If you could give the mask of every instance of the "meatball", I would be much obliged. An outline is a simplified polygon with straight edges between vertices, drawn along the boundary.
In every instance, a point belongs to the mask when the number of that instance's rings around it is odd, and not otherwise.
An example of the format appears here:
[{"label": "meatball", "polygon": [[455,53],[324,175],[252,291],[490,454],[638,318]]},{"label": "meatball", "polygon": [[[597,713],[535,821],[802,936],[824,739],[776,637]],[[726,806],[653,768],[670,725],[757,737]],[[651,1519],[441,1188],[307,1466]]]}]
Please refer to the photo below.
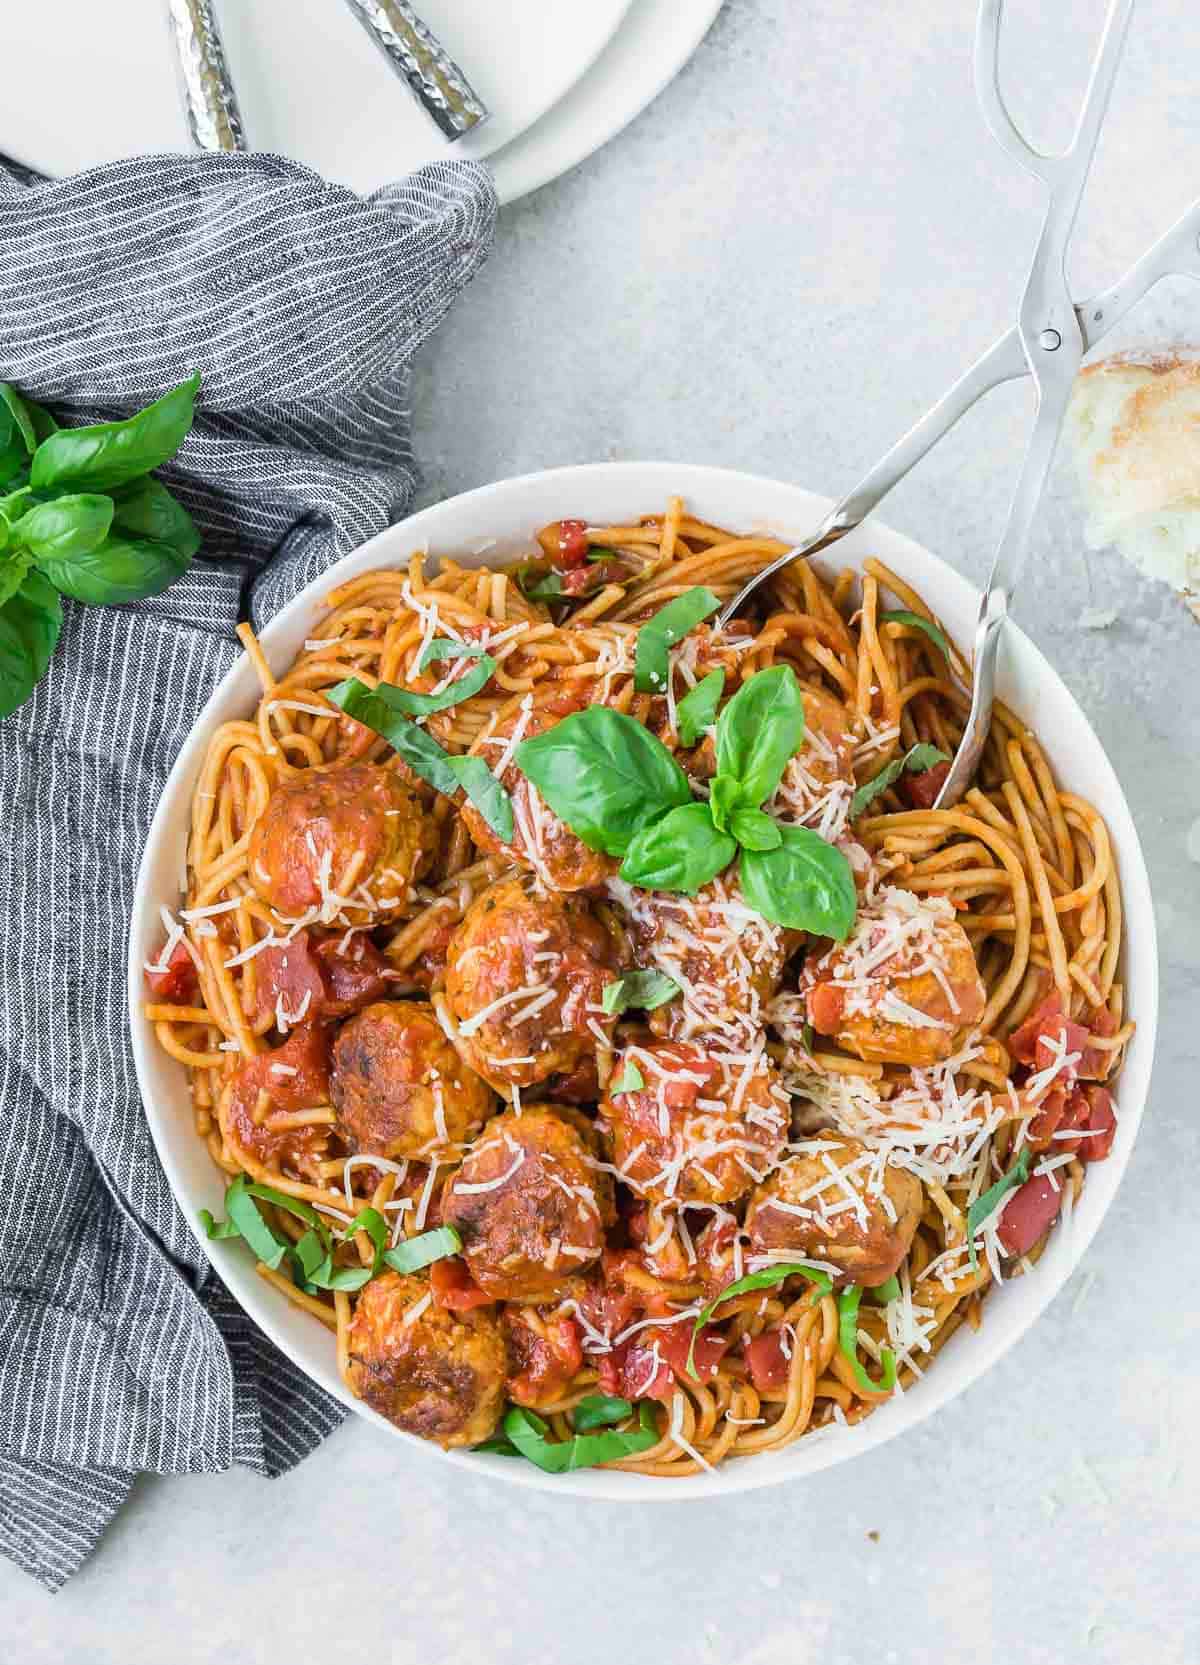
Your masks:
[{"label": "meatball", "polygon": [[283,1045],[243,1060],[230,1076],[218,1103],[218,1121],[228,1151],[248,1168],[295,1169],[308,1172],[327,1144],[329,1126],[303,1119],[303,1112],[324,1107],[329,1103],[329,1089],[326,1032],[311,1022],[293,1030]]},{"label": "meatball", "polygon": [[461,1048],[479,1075],[492,1082],[522,1088],[546,1082],[555,1076],[573,1076],[585,1065],[594,1070],[597,1044],[610,1040],[614,1020],[603,1012],[602,991],[616,977],[616,948],[612,939],[581,897],[542,894],[528,881],[509,879],[493,885],[472,903],[449,945],[445,993],[458,1027]]},{"label": "meatball", "polygon": [[504,1404],[507,1361],[504,1338],[498,1320],[490,1307],[454,1312],[432,1304],[430,1284],[422,1278],[387,1273],[369,1282],[358,1297],[348,1333],[349,1381],[358,1398],[404,1431],[428,1439],[446,1449],[479,1444],[494,1432]]},{"label": "meatball", "polygon": [[801,982],[809,1020],[817,1033],[834,1037],[839,1045],[866,1061],[892,1062],[923,1069],[951,1057],[962,1036],[980,1020],[988,1001],[970,942],[946,899],[919,896],[898,888],[886,888],[875,901],[861,908],[850,938],[805,967]]},{"label": "meatball", "polygon": [[470,1140],[485,1122],[495,1100],[487,1085],[465,1066],[443,1032],[431,1005],[415,1001],[376,1001],[343,1025],[334,1044],[330,1096],[346,1141],[359,1152],[395,1159],[421,1157]]},{"label": "meatball", "polygon": [[517,731],[524,740],[542,733],[585,704],[585,690],[575,684],[553,695],[550,703],[533,710],[530,695],[479,744],[483,755],[498,762],[503,755],[509,758],[499,778],[508,791],[513,805],[514,837],[511,845],[502,844],[472,803],[465,803],[461,816],[472,839],[482,851],[505,855],[529,869],[548,890],[568,892],[597,888],[616,869],[617,861],[591,849],[548,808],[538,791],[512,760],[510,743]]},{"label": "meatball", "polygon": [[633,1191],[655,1202],[723,1204],[739,1199],[778,1160],[788,1132],[789,1098],[776,1072],[761,1052],[743,1065],[690,1043],[650,1042],[626,1046],[617,1058],[613,1079],[619,1082],[630,1065],[640,1073],[645,1087],[625,1092],[609,1091],[601,1105],[601,1124],[611,1136],[614,1164]]},{"label": "meatball", "polygon": [[714,1038],[733,1051],[752,1047],[762,1028],[766,1006],[779,984],[785,963],[802,939],[801,934],[772,924],[746,905],[732,871],[701,888],[694,897],[638,889],[619,880],[609,881],[609,895],[624,909],[634,954],[639,964],[660,971],[680,985],[681,995],[657,1008],[648,1019],[653,1032],[679,1039]]},{"label": "meatball", "polygon": [[292,919],[315,913],[326,924],[368,925],[397,916],[408,901],[411,883],[427,864],[434,840],[432,825],[411,789],[393,772],[372,764],[360,763],[302,770],[277,784],[251,833],[248,873],[258,895],[282,917]]},{"label": "meatball", "polygon": [[829,841],[839,836],[845,827],[856,784],[853,764],[854,742],[847,710],[835,696],[813,686],[804,686],[801,694],[806,720],[805,735],[799,751],[789,762],[769,808],[782,820],[812,827]]},{"label": "meatball", "polygon": [[839,1135],[823,1133],[809,1140],[754,1192],[745,1219],[751,1254],[782,1251],[834,1264],[842,1270],[845,1281],[875,1286],[893,1276],[909,1250],[922,1212],[923,1196],[921,1184],[910,1172],[880,1164],[872,1150],[860,1141]]},{"label": "meatball", "polygon": [[605,1231],[615,1220],[612,1186],[588,1148],[586,1118],[566,1108],[532,1106],[494,1118],[446,1186],[442,1200],[442,1220],[457,1229],[463,1241],[463,1254],[475,1283],[493,1299],[535,1303],[549,1300],[579,1272],[596,1261],[605,1247]]}]

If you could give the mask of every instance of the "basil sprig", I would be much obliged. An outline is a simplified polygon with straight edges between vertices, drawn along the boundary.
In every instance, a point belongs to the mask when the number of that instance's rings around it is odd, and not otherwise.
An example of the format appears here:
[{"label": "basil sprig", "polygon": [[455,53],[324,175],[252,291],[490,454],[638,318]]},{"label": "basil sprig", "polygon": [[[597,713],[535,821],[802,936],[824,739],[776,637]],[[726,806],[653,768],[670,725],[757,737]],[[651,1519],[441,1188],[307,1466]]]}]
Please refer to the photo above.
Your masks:
[{"label": "basil sprig", "polygon": [[969,1262],[973,1271],[978,1265],[975,1238],[979,1228],[1005,1196],[1028,1179],[1030,1164],[1030,1148],[1026,1146],[1006,1173],[969,1206],[967,1217],[967,1235]]},{"label": "basil sprig", "polygon": [[92,605],[128,602],[159,593],[186,570],[201,541],[191,516],[149,472],[173,456],[192,426],[198,373],[154,403],[126,420],[61,430],[49,412],[8,383],[0,382],[0,718],[23,705],[47,667],[62,622],[58,593]]},{"label": "basil sprig", "polygon": [[792,667],[780,664],[753,675],[726,705],[717,722],[717,769],[707,802],[694,801],[679,762],[646,727],[626,715],[598,705],[573,714],[518,747],[514,759],[553,810],[591,848],[623,858],[619,876],[636,886],[694,895],[732,862],[741,847],[740,870],[743,892],[751,906],[772,922],[844,941],[858,907],[853,875],[844,855],[809,829],[778,825],[760,807],[774,792],[804,733],[804,707]]},{"label": "basil sprig", "polygon": [[698,586],[688,590],[668,603],[639,629],[636,643],[634,685],[637,692],[665,694],[668,685],[670,648],[685,637],[694,627],[720,607],[720,599],[707,587]]},{"label": "basil sprig", "polygon": [[[418,696],[384,683],[373,690],[356,678],[350,678],[325,691],[325,697],[354,720],[383,737],[416,774],[445,796],[453,796],[461,788],[499,839],[508,845],[515,835],[511,797],[481,757],[448,754],[428,732],[410,719],[408,701],[431,696]],[[469,676],[445,692],[460,690],[450,704],[470,695],[461,691]],[[485,658],[476,670],[492,662]]]},{"label": "basil sprig", "polygon": [[863,1292],[863,1286],[853,1285],[842,1290],[838,1297],[839,1323],[839,1348],[850,1363],[860,1387],[869,1392],[891,1392],[896,1382],[895,1356],[890,1348],[880,1348],[881,1378],[877,1381],[871,1378],[858,1356],[857,1315]]},{"label": "basil sprig", "polygon": [[878,616],[878,623],[896,623],[914,628],[924,633],[945,656],[949,662],[950,654],[950,645],[944,633],[936,623],[913,611],[899,609],[881,612]]},{"label": "basil sprig", "polygon": [[[562,1473],[595,1466],[645,1451],[660,1442],[651,1403],[643,1401],[638,1409],[638,1428],[625,1431],[610,1428],[602,1432],[577,1432],[567,1441],[548,1440],[549,1424],[534,1411],[520,1406],[511,1406],[505,1415],[502,1426],[505,1438],[489,1440],[473,1449],[503,1455],[520,1455],[548,1473]],[[623,1406],[623,1417],[633,1413],[627,1401],[611,1400],[609,1404]]]},{"label": "basil sprig", "polygon": [[656,970],[632,969],[623,973],[615,980],[605,985],[601,995],[601,1005],[608,1015],[619,1015],[628,1009],[653,1010],[680,993],[680,985],[667,975]]},{"label": "basil sprig", "polygon": [[698,1380],[693,1362],[696,1341],[702,1329],[712,1316],[718,1306],[736,1296],[775,1286],[791,1276],[802,1276],[813,1285],[822,1297],[832,1291],[832,1280],[823,1269],[801,1262],[775,1264],[742,1277],[729,1284],[696,1315],[687,1360],[687,1372]]},{"label": "basil sprig", "polygon": [[[325,1218],[304,1201],[239,1174],[228,1187],[225,1197],[225,1219],[217,1221],[208,1209],[200,1209],[198,1217],[210,1240],[243,1239],[259,1261],[275,1271],[287,1260],[296,1284],[308,1294],[324,1290],[355,1292],[377,1275],[385,1264],[398,1272],[409,1273],[462,1250],[461,1238],[453,1227],[440,1227],[408,1240],[392,1250],[386,1247],[390,1230],[384,1217],[374,1207],[363,1208],[336,1240]],[[349,1241],[360,1231],[366,1232],[375,1250],[370,1266],[335,1267],[333,1256],[336,1243]],[[255,1199],[272,1204],[303,1221],[310,1229],[294,1242],[269,1224]]]},{"label": "basil sprig", "polygon": [[702,732],[714,723],[727,674],[722,666],[707,674],[676,706],[677,732],[681,746],[690,748],[696,744]]},{"label": "basil sprig", "polygon": [[891,761],[878,774],[858,788],[851,799],[849,814],[851,820],[856,819],[867,807],[905,772],[921,773],[941,763],[950,761],[948,755],[932,744],[919,741],[902,757]]}]

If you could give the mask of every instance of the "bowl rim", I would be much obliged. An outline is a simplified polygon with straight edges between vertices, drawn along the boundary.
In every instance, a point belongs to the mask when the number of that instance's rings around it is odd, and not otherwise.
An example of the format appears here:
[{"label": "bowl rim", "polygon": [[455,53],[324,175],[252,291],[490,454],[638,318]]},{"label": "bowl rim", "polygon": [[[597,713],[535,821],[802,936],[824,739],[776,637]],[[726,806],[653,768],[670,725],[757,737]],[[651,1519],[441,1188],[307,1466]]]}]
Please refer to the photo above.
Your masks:
[{"label": "bowl rim", "polygon": [[[1004,1286],[1019,1292],[1020,1314],[998,1289],[988,1302],[992,1324],[971,1336],[969,1349],[961,1354],[950,1341],[933,1374],[853,1427],[819,1430],[786,1447],[668,1483],[637,1474],[599,1468],[552,1476],[527,1463],[466,1451],[446,1451],[400,1430],[349,1393],[331,1356],[330,1369],[315,1368],[299,1357],[286,1332],[298,1309],[254,1271],[253,1263],[232,1243],[210,1242],[195,1223],[198,1205],[212,1206],[212,1196],[198,1197],[171,1148],[173,1107],[161,1101],[154,1078],[167,1059],[142,1011],[142,965],[160,897],[151,893],[157,866],[179,872],[180,851],[167,847],[172,819],[188,800],[212,731],[244,683],[247,697],[258,698],[258,684],[246,655],[241,653],[204,703],[170,771],[154,813],[138,869],[130,920],[128,970],[129,1023],[139,1090],[155,1147],[176,1201],[203,1254],[235,1300],[293,1365],[351,1411],[405,1445],[443,1462],[443,1472],[482,1475],[551,1494],[626,1502],[667,1502],[741,1493],[801,1478],[861,1455],[916,1426],[973,1385],[1028,1332],[1079,1265],[1124,1179],[1149,1092],[1158,1021],[1158,955],[1149,877],[1137,830],[1114,767],[1078,702],[1038,647],[1010,620],[1007,654],[1050,691],[1078,728],[1106,800],[1103,812],[1119,867],[1125,926],[1122,954],[1126,973],[1135,958],[1137,1032],[1122,1074],[1119,1133],[1110,1158],[1093,1168],[1067,1230],[1061,1222],[1033,1276]],[[612,485],[645,502],[747,492],[787,503],[787,514],[765,521],[811,527],[829,511],[833,500],[796,485],[744,471],[703,464],[625,461],[567,465],[505,478],[442,500],[389,527],[340,558],[285,605],[257,636],[272,667],[295,656],[276,647],[305,616],[326,611],[328,591],[364,571],[401,565],[441,535],[440,554],[456,547],[454,534],[439,535],[439,525],[506,498],[546,489],[576,503],[589,488]],[[932,569],[939,587],[939,615],[947,596],[973,620],[980,591],[934,551],[873,519],[846,544],[869,538],[886,545],[885,562],[903,572],[905,558]],[[1062,761],[1050,745],[1047,753],[1057,772]],[[211,1164],[214,1184],[224,1184]]]}]

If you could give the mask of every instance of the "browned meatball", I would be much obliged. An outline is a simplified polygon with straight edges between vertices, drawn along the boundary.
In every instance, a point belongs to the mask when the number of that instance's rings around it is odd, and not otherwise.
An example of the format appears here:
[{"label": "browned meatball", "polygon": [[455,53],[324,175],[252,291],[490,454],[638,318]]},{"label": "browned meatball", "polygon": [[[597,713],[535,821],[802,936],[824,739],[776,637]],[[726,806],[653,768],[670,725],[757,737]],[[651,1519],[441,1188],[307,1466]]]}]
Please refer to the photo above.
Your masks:
[{"label": "browned meatball", "polygon": [[464,1243],[462,1251],[476,1284],[493,1299],[523,1302],[545,1302],[568,1284],[572,1276],[596,1261],[605,1247],[605,1229],[616,1220],[611,1180],[598,1169],[585,1137],[586,1121],[578,1112],[547,1106],[532,1106],[494,1118],[446,1186],[442,1201],[443,1221],[457,1229]]},{"label": "browned meatball", "polygon": [[802,934],[770,923],[746,905],[732,869],[701,888],[694,897],[639,889],[617,879],[609,882],[609,894],[624,910],[637,963],[664,973],[680,986],[681,995],[655,1009],[648,1020],[652,1031],[681,1040],[697,1039],[738,1052],[753,1046],[765,1022],[765,1007],[778,987],[786,961],[803,939]]},{"label": "browned meatball", "polygon": [[841,1046],[865,1060],[900,1063],[923,1069],[951,1056],[962,1037],[981,1017],[988,1002],[969,937],[957,922],[952,904],[937,896],[922,897],[891,886],[860,910],[850,939],[806,966],[800,986],[806,997],[809,1020],[817,1033],[834,1037]]},{"label": "browned meatball", "polygon": [[847,1281],[875,1286],[891,1278],[907,1254],[922,1213],[923,1189],[913,1174],[891,1166],[879,1166],[870,1147],[850,1137],[824,1132],[814,1136],[756,1189],[747,1212],[745,1225],[753,1253],[782,1250],[840,1266]]},{"label": "browned meatball", "polygon": [[401,1429],[448,1448],[476,1445],[494,1432],[504,1404],[507,1361],[505,1343],[497,1318],[489,1307],[457,1312],[432,1304],[430,1284],[422,1278],[387,1273],[367,1283],[356,1301],[348,1338],[350,1385],[361,1400]]},{"label": "browned meatball", "polygon": [[693,1043],[663,1042],[628,1045],[617,1057],[613,1080],[623,1080],[627,1068],[634,1065],[645,1083],[642,1089],[615,1093],[610,1089],[600,1108],[601,1126],[611,1134],[614,1164],[633,1191],[656,1202],[724,1204],[739,1199],[779,1156],[787,1135],[789,1099],[774,1069],[762,1057],[756,1065],[738,1065]]},{"label": "browned meatball", "polygon": [[415,1001],[376,1001],[343,1025],[334,1044],[330,1096],[348,1142],[359,1152],[391,1158],[418,1158],[470,1140],[479,1130],[495,1102],[490,1088],[463,1063],[443,1032],[431,1005]]},{"label": "browned meatball", "polygon": [[368,763],[302,770],[277,784],[251,834],[248,872],[258,895],[284,918],[298,918],[317,910],[324,924],[364,925],[395,917],[408,901],[411,882],[425,866],[435,834],[417,798],[395,773]]},{"label": "browned meatball", "polygon": [[603,990],[616,976],[616,950],[611,937],[581,897],[541,894],[530,881],[511,879],[494,884],[472,904],[451,941],[447,956],[446,993],[464,1052],[476,1071],[487,1080],[522,1088],[576,1073],[584,1064],[593,1067],[598,1043],[611,1037],[613,1021],[602,1009]]},{"label": "browned meatball", "polygon": [[[510,758],[499,778],[513,800],[514,836],[511,846],[502,843],[470,802],[463,806],[462,818],[475,845],[486,852],[502,854],[528,868],[548,890],[570,892],[597,887],[617,868],[616,860],[590,849],[545,804],[540,794]],[[586,691],[576,683],[551,696],[551,702],[533,709],[531,695],[498,723],[476,748],[489,762],[498,763],[509,751],[514,733],[527,740],[554,726],[564,716],[586,705]]]}]

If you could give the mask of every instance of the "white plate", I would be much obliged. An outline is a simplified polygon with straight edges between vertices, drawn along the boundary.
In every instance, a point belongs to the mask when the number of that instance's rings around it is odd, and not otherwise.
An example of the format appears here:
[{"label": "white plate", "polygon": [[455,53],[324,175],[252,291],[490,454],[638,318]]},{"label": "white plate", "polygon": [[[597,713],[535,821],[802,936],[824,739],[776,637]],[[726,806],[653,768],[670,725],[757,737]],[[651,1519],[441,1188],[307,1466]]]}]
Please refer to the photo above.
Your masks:
[{"label": "white plate", "polygon": [[[1064,785],[1093,802],[1106,819],[1122,880],[1127,933],[1123,969],[1128,1009],[1139,1025],[1119,1081],[1119,1130],[1110,1159],[1092,1166],[1069,1229],[1057,1229],[1032,1275],[1007,1283],[988,1298],[982,1331],[959,1330],[923,1381],[852,1429],[834,1429],[776,1452],[731,1462],[714,1473],[667,1482],[633,1474],[587,1470],[555,1477],[514,1459],[449,1453],[401,1432],[350,1396],[339,1377],[331,1335],[258,1277],[243,1244],[200,1242],[234,1296],[283,1352],[328,1391],[395,1441],[396,1462],[425,1459],[474,1470],[511,1483],[584,1497],[651,1502],[727,1494],[798,1478],[848,1459],[913,1426],[980,1377],[1028,1329],[1074,1269],[1112,1202],[1126,1168],[1146,1101],[1154,1043],[1158,1000],[1155,934],[1148,877],[1134,824],[1113,769],[1075,700],[1035,646],[1010,625],[998,692],[1017,712],[1031,718]],[[481,542],[498,540],[490,556],[528,546],[534,528],[561,516],[581,516],[595,523],[622,523],[682,492],[690,512],[717,524],[797,538],[820,521],[831,501],[790,485],[709,467],[656,463],[613,463],[553,470],[487,486],[428,508],[351,553],[279,615],[262,635],[262,646],[272,667],[281,673],[319,627],[328,590],[365,571],[406,564],[412,551],[426,548],[478,565]],[[203,1206],[219,1214],[225,1185],[194,1129],[185,1070],[161,1050],[142,1015],[143,965],[161,946],[160,904],[179,906],[178,880],[189,820],[189,800],[210,736],[219,723],[249,714],[260,695],[255,673],[244,657],[210,698],[170,776],[151,829],[137,884],[130,940],[129,997],[139,1082],[154,1138],[174,1192],[189,1223]],[[838,544],[838,566],[876,554],[921,592],[960,641],[970,639],[980,597],[963,578],[914,542],[874,521]]]},{"label": "white plate", "polygon": [[[400,82],[342,0],[217,0],[222,36],[249,139],[256,148],[298,158],[335,181],[366,192],[449,150],[446,141]],[[54,175],[72,172],[125,155],[190,147],[176,91],[175,67],[160,0],[59,0],[55,3],[0,5],[0,63],[5,66],[5,94],[0,106],[0,150]],[[490,119],[454,146],[454,153],[481,158],[497,152],[545,114],[589,68],[622,22],[631,0],[586,0],[586,4],[563,5],[560,0],[419,0],[419,11],[492,110]]]}]

